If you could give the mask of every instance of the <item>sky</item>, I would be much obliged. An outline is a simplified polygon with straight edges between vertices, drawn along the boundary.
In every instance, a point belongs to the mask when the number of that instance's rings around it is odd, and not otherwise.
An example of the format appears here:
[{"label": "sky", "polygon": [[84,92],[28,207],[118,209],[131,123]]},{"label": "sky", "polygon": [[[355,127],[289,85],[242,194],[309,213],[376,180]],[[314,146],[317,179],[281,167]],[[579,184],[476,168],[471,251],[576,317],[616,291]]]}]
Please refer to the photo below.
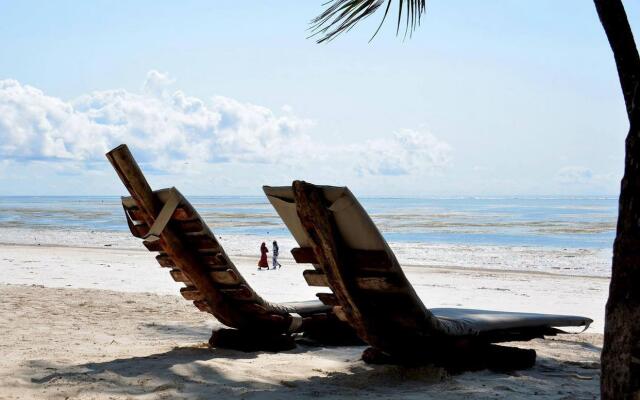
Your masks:
[{"label": "sky", "polygon": [[[122,186],[103,154],[120,143],[127,143],[154,188],[174,186],[191,195],[260,195],[262,185],[286,185],[296,178],[319,184],[349,186],[356,194],[370,196],[407,196],[616,195],[623,170],[624,144],[628,124],[611,51],[591,1],[577,0],[524,2],[517,0],[430,0],[422,24],[410,38],[396,37],[393,23],[386,23],[373,41],[368,42],[381,18],[381,12],[329,44],[318,44],[308,37],[309,20],[322,11],[323,0],[257,0],[240,3],[232,0],[200,1],[0,1],[0,195],[124,195]],[[624,2],[633,30],[640,32],[640,2]]]}]

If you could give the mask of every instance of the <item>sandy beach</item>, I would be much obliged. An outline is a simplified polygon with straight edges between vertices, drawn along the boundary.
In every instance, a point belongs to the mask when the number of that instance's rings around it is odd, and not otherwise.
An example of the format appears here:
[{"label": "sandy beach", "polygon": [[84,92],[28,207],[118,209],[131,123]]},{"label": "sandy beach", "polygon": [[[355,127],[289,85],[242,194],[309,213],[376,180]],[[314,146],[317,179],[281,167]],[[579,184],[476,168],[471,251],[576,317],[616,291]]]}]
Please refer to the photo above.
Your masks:
[{"label": "sandy beach", "polygon": [[[302,343],[294,350],[278,353],[251,353],[207,348],[206,343],[212,330],[221,326],[213,317],[201,312],[177,295],[179,287],[146,251],[128,248],[55,246],[50,244],[1,244],[0,249],[2,307],[0,313],[1,324],[0,399],[130,399],[208,398],[220,396],[239,398],[360,397],[383,398],[490,398],[519,399],[536,395],[544,399],[582,399],[597,398],[599,380],[599,355],[602,343],[603,316],[608,284],[608,278],[490,269],[413,265],[403,268],[423,300],[430,307],[466,307],[585,315],[594,319],[593,325],[584,333],[515,344],[537,350],[539,359],[533,369],[507,374],[484,371],[452,375],[433,367],[411,368],[366,365],[359,359],[364,346],[338,347],[318,347]],[[234,262],[253,287],[269,301],[312,300],[317,290],[305,285],[301,273],[304,268],[284,258],[282,270],[256,272],[254,258],[235,256]]]}]

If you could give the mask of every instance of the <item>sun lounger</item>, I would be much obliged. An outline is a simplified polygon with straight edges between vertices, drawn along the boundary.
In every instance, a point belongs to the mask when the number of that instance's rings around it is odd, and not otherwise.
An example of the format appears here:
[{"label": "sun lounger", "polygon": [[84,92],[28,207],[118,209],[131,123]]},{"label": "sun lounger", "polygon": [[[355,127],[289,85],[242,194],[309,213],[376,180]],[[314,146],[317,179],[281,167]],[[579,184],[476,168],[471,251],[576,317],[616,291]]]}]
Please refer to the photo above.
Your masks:
[{"label": "sun lounger", "polygon": [[449,349],[471,344],[476,348],[505,341],[525,341],[562,332],[559,327],[587,327],[593,320],[578,316],[538,314],[449,308],[426,308],[405,276],[393,253],[373,222],[347,187],[316,186],[296,180],[291,187],[264,187],[264,192],[300,246],[292,251],[297,262],[314,264],[315,269],[304,271],[304,277],[310,286],[328,286],[333,293],[319,293],[318,297],[324,304],[333,306],[336,315],[350,324],[361,338],[380,353],[407,360],[431,353],[446,353]]},{"label": "sun lounger", "polygon": [[152,191],[135,161],[126,146],[122,145],[106,154],[131,195],[121,199],[130,230],[134,236],[144,239],[143,243],[148,250],[159,253],[156,258],[160,266],[168,268],[173,279],[186,285],[179,291],[185,299],[192,301],[199,310],[210,313],[227,326],[259,335],[284,334],[306,331],[320,332],[347,326],[334,316],[330,307],[317,300],[302,302],[272,304],[261,298],[250,286],[226,254],[206,224],[189,202],[175,188]]}]

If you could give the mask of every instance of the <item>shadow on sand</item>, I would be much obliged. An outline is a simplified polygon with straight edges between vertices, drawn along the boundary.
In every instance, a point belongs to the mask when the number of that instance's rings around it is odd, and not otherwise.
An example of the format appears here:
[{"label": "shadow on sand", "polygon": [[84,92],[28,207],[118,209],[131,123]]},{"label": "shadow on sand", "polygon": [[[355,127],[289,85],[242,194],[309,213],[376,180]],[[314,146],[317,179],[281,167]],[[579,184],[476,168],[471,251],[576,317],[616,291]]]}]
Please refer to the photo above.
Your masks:
[{"label": "shadow on sand", "polygon": [[[263,352],[250,353],[221,349],[211,349],[204,347],[179,347],[163,353],[69,366],[57,366],[34,361],[24,373],[31,375],[47,370],[47,375],[30,379],[31,384],[46,392],[51,391],[72,398],[76,396],[94,396],[98,398],[116,398],[145,395],[145,398],[170,398],[255,397],[282,398],[355,396],[365,394],[377,396],[398,394],[398,390],[405,394],[420,394],[425,398],[437,398],[445,389],[453,399],[463,399],[474,393],[501,391],[514,394],[534,395],[544,390],[546,377],[567,376],[567,389],[570,394],[572,377],[576,384],[596,384],[598,371],[592,366],[541,357],[532,369],[510,374],[502,374],[485,371],[463,374],[452,377],[444,369],[431,366],[415,367],[403,367],[391,365],[368,365],[358,360],[363,347],[318,348],[303,346],[274,356]],[[300,357],[313,357],[318,359],[318,369],[299,371],[294,361]],[[345,367],[338,371],[333,368],[322,368],[323,361],[342,361]],[[285,379],[286,371],[291,371],[291,375]]]}]

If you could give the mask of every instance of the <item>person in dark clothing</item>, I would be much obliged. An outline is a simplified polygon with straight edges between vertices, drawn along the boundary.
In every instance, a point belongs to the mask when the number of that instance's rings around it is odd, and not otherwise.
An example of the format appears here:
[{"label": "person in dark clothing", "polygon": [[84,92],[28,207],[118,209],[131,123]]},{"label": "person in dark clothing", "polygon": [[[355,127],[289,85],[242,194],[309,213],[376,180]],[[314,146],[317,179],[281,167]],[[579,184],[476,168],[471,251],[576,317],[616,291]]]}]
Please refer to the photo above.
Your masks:
[{"label": "person in dark clothing", "polygon": [[274,270],[276,269],[276,265],[280,269],[281,265],[278,261],[279,251],[278,242],[274,240],[272,244],[272,265]]},{"label": "person in dark clothing", "polygon": [[265,268],[269,269],[268,261],[267,257],[268,249],[265,243],[263,241],[260,248],[261,254],[261,255],[260,259],[258,263],[258,270],[262,270],[260,269]]}]

